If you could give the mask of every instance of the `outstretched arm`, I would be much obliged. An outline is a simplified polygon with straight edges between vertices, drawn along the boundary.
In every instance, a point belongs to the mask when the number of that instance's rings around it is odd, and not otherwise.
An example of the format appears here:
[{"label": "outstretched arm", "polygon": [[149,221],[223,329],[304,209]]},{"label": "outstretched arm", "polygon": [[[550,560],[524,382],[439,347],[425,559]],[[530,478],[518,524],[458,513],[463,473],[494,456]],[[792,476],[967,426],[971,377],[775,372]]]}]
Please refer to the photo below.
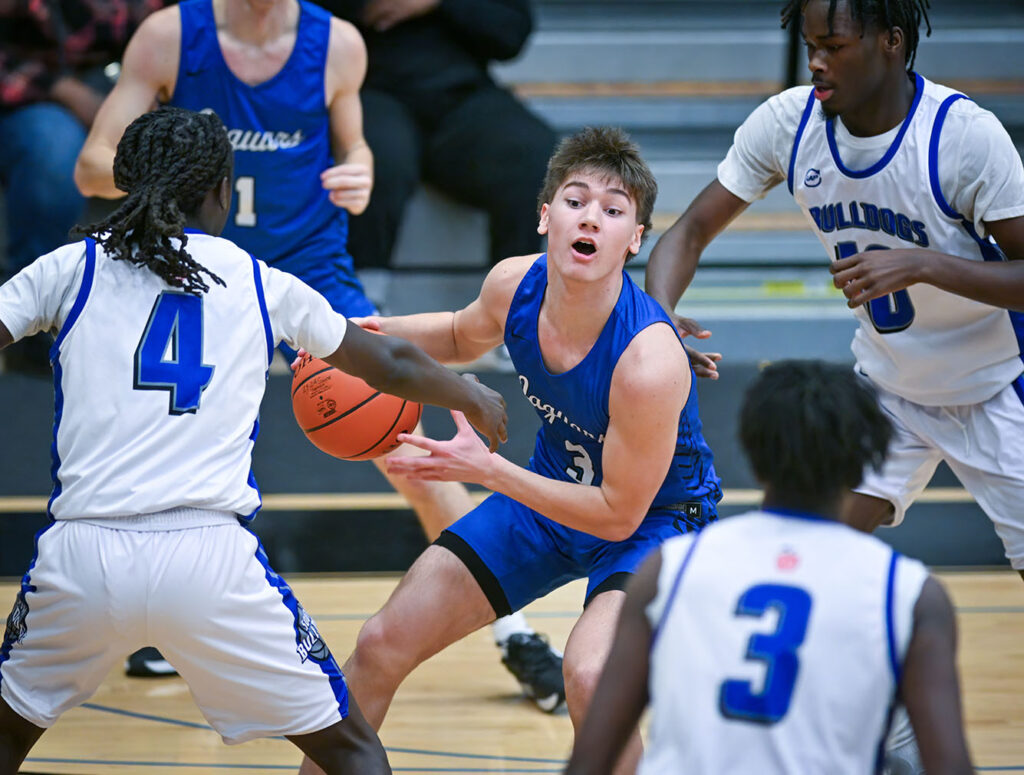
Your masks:
[{"label": "outstretched arm", "polygon": [[414,345],[397,337],[371,335],[354,325],[349,325],[338,350],[323,359],[336,368],[361,378],[375,389],[415,401],[439,406],[463,412],[477,429],[488,438],[490,451],[494,452],[507,438],[505,403],[502,397],[473,378],[463,377],[443,367]]},{"label": "outstretched arm", "polygon": [[[652,251],[646,270],[645,290],[671,314],[681,296],[692,280],[701,254],[713,238],[747,207],[748,203],[733,194],[716,179],[699,194],[680,217],[659,239]],[[680,333],[684,336],[695,332],[688,326],[680,326]]]},{"label": "outstretched arm", "polygon": [[621,541],[632,535],[644,518],[670,466],[678,438],[678,421],[690,389],[690,371],[676,335],[666,324],[654,324],[637,335],[620,358],[613,375],[609,399],[610,418],[601,454],[603,476],[599,486],[553,479],[522,468],[499,455],[489,454],[463,425],[454,439],[442,442],[415,436],[400,435],[399,439],[431,452],[427,457],[389,457],[388,472],[432,480],[473,482],[508,496],[563,525],[611,541]]},{"label": "outstretched arm", "polygon": [[135,118],[153,108],[157,102],[170,99],[176,81],[181,39],[180,14],[177,7],[170,7],[155,13],[147,18],[132,37],[125,52],[120,76],[117,83],[100,108],[77,161],[74,173],[75,182],[83,195],[118,199],[126,193],[115,187],[113,180],[113,163],[118,143],[126,128]]},{"label": "outstretched arm", "polygon": [[914,609],[914,629],[906,657],[901,691],[918,743],[925,769],[931,775],[969,775],[973,770],[964,736],[959,685],[956,664],[956,628],[954,612],[946,593],[934,578],[928,577]]},{"label": "outstretched arm", "polygon": [[537,256],[524,256],[505,259],[494,266],[485,279],[478,297],[466,307],[456,312],[441,312],[392,317],[373,317],[366,319],[369,326],[391,335],[399,336],[414,343],[442,363],[463,363],[473,361],[502,342],[507,313],[518,284]]},{"label": "outstretched arm", "polygon": [[658,577],[661,566],[661,551],[655,550],[629,582],[611,650],[590,705],[596,711],[588,714],[576,739],[565,775],[601,775],[612,772],[648,701],[649,657],[653,632],[644,610],[656,595]]},{"label": "outstretched arm", "polygon": [[1024,310],[1024,216],[985,224],[1009,261],[977,261],[921,248],[866,251],[835,262],[830,266],[835,287],[841,289],[848,300],[848,306],[854,308],[917,283],[929,284],[951,293],[1001,308]]}]

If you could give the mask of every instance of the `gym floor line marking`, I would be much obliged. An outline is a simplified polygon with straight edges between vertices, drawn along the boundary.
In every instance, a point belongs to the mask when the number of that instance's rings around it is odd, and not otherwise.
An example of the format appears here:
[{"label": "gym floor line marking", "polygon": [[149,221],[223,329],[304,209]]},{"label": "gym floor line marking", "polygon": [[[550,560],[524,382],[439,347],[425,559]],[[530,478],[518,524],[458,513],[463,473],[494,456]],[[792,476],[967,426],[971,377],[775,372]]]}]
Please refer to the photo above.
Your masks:
[{"label": "gym floor line marking", "polygon": [[[52,763],[115,766],[139,766],[173,768],[208,768],[215,769],[295,771],[295,764],[281,765],[217,763],[185,763],[150,761],[113,760],[95,759],[77,759],[50,757],[28,757],[24,762],[34,764],[47,764]],[[490,769],[470,768],[399,767],[392,767],[392,772],[419,773],[492,773],[498,771]],[[500,773],[561,773],[563,769],[513,769],[501,768]]]},{"label": "gym floor line marking", "polygon": [[[284,511],[406,510],[410,508],[403,496],[394,492],[374,493],[320,493],[264,494],[261,510],[265,512]],[[0,496],[0,513],[41,513],[46,511],[49,496]],[[914,503],[952,504],[957,503],[973,503],[974,499],[965,489],[958,487],[932,487],[925,490]],[[764,494],[760,489],[725,489],[720,506],[758,506]],[[489,496],[490,492],[470,491],[474,503],[479,503]]]},{"label": "gym floor line marking", "polygon": [[[389,753],[398,754],[409,754],[450,758],[459,758],[541,764],[564,764],[564,760],[558,759],[468,753],[462,752],[433,751],[426,749],[417,749],[385,746],[385,750]],[[145,720],[214,732],[213,728],[207,724],[187,721],[87,702],[80,704],[83,708]],[[285,740],[278,736],[272,739]]]}]

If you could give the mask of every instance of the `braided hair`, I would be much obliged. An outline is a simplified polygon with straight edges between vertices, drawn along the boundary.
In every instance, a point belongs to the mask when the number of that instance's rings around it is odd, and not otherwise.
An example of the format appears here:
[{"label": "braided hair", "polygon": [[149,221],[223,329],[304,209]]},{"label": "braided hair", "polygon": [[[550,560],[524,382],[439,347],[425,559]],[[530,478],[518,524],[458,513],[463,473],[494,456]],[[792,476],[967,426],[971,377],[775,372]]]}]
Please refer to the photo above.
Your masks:
[{"label": "braided hair", "polygon": [[860,484],[865,467],[880,468],[893,433],[892,425],[878,403],[873,389],[848,366],[807,360],[780,361],[765,368],[747,390],[740,413],[739,432],[740,440],[758,480],[778,493],[818,500],[833,497]]},{"label": "braided hair", "polygon": [[[912,70],[920,37],[919,30],[922,20],[926,26],[926,35],[931,35],[931,28],[927,13],[930,6],[929,0],[847,0],[853,20],[858,22],[864,27],[872,22],[885,31],[897,27],[902,29],[906,37],[906,59],[908,71]],[[782,28],[788,28],[799,25],[802,11],[809,0],[788,0],[781,13]],[[829,0],[828,19],[830,35],[833,31],[833,23],[838,0]]]},{"label": "braided hair", "polygon": [[128,126],[118,144],[113,167],[115,186],[129,194],[123,203],[108,217],[96,223],[73,229],[72,235],[93,237],[111,258],[147,267],[171,286],[198,295],[210,290],[203,273],[213,282],[224,285],[223,280],[194,260],[186,250],[187,240],[184,230],[186,216],[195,214],[207,193],[231,172],[232,150],[224,125],[216,115],[166,106],[140,116]]}]

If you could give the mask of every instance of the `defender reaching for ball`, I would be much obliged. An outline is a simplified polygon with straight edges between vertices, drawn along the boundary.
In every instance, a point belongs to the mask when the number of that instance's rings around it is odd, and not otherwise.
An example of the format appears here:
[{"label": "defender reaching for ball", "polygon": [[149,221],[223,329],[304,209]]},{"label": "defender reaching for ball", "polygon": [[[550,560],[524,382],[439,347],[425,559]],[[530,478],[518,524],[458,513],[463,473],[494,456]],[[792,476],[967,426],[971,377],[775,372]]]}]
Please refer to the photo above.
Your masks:
[{"label": "defender reaching for ball", "polygon": [[0,288],[0,348],[39,330],[58,330],[52,354],[56,385],[52,524],[37,536],[37,556],[22,582],[0,651],[0,774],[14,773],[40,735],[66,710],[86,700],[115,665],[139,645],[155,644],[186,680],[208,722],[230,743],[283,734],[329,773],[390,773],[384,750],[348,692],[344,677],[314,624],[283,580],[272,571],[257,538],[244,527],[260,507],[260,496],[249,470],[259,407],[274,346],[284,339],[387,392],[466,411],[494,448],[506,435],[502,397],[439,366],[417,348],[397,338],[370,336],[332,310],[326,300],[297,279],[257,261],[219,235],[231,202],[232,152],[226,131],[217,116],[166,107],[134,120],[119,143],[113,171],[128,198],[111,217],[82,231],[88,238],[45,255]]},{"label": "defender reaching for ball", "polygon": [[[584,610],[568,639],[563,665],[569,714],[578,729],[609,648],[626,581],[648,553],[669,537],[698,529],[715,518],[721,491],[697,412],[697,397],[684,350],[667,313],[628,278],[622,266],[639,249],[656,197],[656,182],[634,145],[618,130],[589,129],[564,141],[551,159],[541,201],[539,232],[548,235],[549,253],[505,259],[489,272],[477,299],[461,311],[369,320],[387,333],[407,336],[442,361],[471,361],[505,340],[525,394],[543,420],[528,470],[487,451],[458,414],[459,433],[452,441],[436,442],[413,436],[398,437],[429,451],[429,456],[389,458],[389,470],[423,478],[475,482],[497,492],[447,530],[414,564],[384,608],[364,626],[345,671],[370,723],[379,727],[398,685],[416,665],[460,638],[576,578],[589,578]],[[640,753],[638,734],[616,772],[632,772]]]}]

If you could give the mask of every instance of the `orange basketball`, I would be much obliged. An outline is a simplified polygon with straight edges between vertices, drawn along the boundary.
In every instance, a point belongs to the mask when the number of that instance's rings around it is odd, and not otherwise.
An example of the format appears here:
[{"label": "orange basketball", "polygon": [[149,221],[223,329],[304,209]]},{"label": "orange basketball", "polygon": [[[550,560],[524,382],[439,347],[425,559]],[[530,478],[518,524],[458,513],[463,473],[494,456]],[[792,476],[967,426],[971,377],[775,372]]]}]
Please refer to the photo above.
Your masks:
[{"label": "orange basketball", "polygon": [[306,354],[293,375],[292,394],[293,411],[299,426],[312,443],[321,450],[341,459],[352,460],[372,459],[388,453],[400,445],[396,438],[399,433],[411,433],[415,428],[423,411],[421,404],[376,391],[361,379],[334,368],[325,362]]}]

